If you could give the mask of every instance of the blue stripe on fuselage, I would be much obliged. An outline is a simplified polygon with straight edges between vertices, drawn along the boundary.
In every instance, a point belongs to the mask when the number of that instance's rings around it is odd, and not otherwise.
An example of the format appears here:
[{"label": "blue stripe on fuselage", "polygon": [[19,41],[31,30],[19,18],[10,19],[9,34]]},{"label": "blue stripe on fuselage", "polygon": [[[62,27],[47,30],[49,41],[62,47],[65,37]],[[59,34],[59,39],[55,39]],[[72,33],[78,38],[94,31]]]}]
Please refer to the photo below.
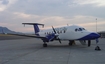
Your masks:
[{"label": "blue stripe on fuselage", "polygon": [[100,35],[96,33],[90,33],[90,34],[78,39],[79,40],[91,40],[96,39],[100,37]]}]

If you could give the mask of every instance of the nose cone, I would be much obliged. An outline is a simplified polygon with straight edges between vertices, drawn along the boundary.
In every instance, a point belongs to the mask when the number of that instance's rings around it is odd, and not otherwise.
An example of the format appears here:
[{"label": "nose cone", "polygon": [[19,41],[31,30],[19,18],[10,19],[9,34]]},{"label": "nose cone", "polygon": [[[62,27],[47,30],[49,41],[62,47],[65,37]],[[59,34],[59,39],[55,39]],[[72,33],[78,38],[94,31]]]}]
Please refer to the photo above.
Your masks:
[{"label": "nose cone", "polygon": [[87,36],[91,39],[96,39],[100,37],[101,36],[97,33],[92,33]]},{"label": "nose cone", "polygon": [[97,33],[91,33],[79,39],[80,40],[91,40],[99,38],[101,36]]}]

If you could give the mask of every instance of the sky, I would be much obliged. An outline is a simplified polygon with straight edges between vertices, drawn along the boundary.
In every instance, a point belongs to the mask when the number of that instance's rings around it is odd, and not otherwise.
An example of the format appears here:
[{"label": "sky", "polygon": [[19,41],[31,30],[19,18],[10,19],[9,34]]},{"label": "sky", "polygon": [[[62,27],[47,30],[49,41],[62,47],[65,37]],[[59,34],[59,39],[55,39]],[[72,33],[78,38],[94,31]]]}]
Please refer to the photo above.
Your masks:
[{"label": "sky", "polygon": [[97,23],[97,31],[105,31],[105,0],[0,0],[0,26],[7,27],[12,30],[14,31],[21,32],[32,32],[33,30],[33,26],[27,26],[25,27],[21,24],[24,23],[40,23],[45,24],[45,28],[50,28],[52,26],[56,27],[61,26],[66,26],[67,24],[70,25],[78,25],[83,27],[90,31],[96,31],[96,21]]}]

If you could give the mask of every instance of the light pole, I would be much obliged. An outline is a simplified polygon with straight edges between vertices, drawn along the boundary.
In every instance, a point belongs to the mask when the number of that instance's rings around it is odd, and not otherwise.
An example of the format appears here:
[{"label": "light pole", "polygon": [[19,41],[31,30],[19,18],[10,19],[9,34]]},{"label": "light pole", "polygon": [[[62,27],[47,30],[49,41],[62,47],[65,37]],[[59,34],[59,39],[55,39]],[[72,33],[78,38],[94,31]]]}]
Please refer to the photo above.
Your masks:
[{"label": "light pole", "polygon": [[96,33],[97,31],[97,17],[96,19]]}]

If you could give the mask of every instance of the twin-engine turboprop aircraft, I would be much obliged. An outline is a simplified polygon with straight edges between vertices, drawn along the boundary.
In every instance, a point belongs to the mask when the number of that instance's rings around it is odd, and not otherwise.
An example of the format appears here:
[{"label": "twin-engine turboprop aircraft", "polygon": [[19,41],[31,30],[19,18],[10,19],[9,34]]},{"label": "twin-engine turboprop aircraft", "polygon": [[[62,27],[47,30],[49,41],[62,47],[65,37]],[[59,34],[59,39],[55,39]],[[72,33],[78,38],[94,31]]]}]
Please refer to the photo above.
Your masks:
[{"label": "twin-engine turboprop aircraft", "polygon": [[88,46],[92,45],[91,44],[91,40],[97,39],[101,36],[100,35],[94,32],[87,31],[85,28],[75,25],[70,26],[66,26],[57,28],[54,28],[52,25],[51,29],[49,29],[41,31],[40,30],[38,26],[39,25],[44,26],[44,24],[36,23],[23,23],[21,24],[28,25],[33,25],[34,27],[35,33],[34,37],[33,35],[28,35],[14,34],[11,35],[25,36],[28,37],[39,38],[44,42],[43,47],[47,47],[47,42],[51,42],[52,41],[57,40],[61,43],[62,40],[66,40],[69,41],[69,45],[72,45],[73,44],[75,40],[79,40],[81,43],[81,44],[85,45],[83,44],[86,44],[86,39],[88,42]]}]

